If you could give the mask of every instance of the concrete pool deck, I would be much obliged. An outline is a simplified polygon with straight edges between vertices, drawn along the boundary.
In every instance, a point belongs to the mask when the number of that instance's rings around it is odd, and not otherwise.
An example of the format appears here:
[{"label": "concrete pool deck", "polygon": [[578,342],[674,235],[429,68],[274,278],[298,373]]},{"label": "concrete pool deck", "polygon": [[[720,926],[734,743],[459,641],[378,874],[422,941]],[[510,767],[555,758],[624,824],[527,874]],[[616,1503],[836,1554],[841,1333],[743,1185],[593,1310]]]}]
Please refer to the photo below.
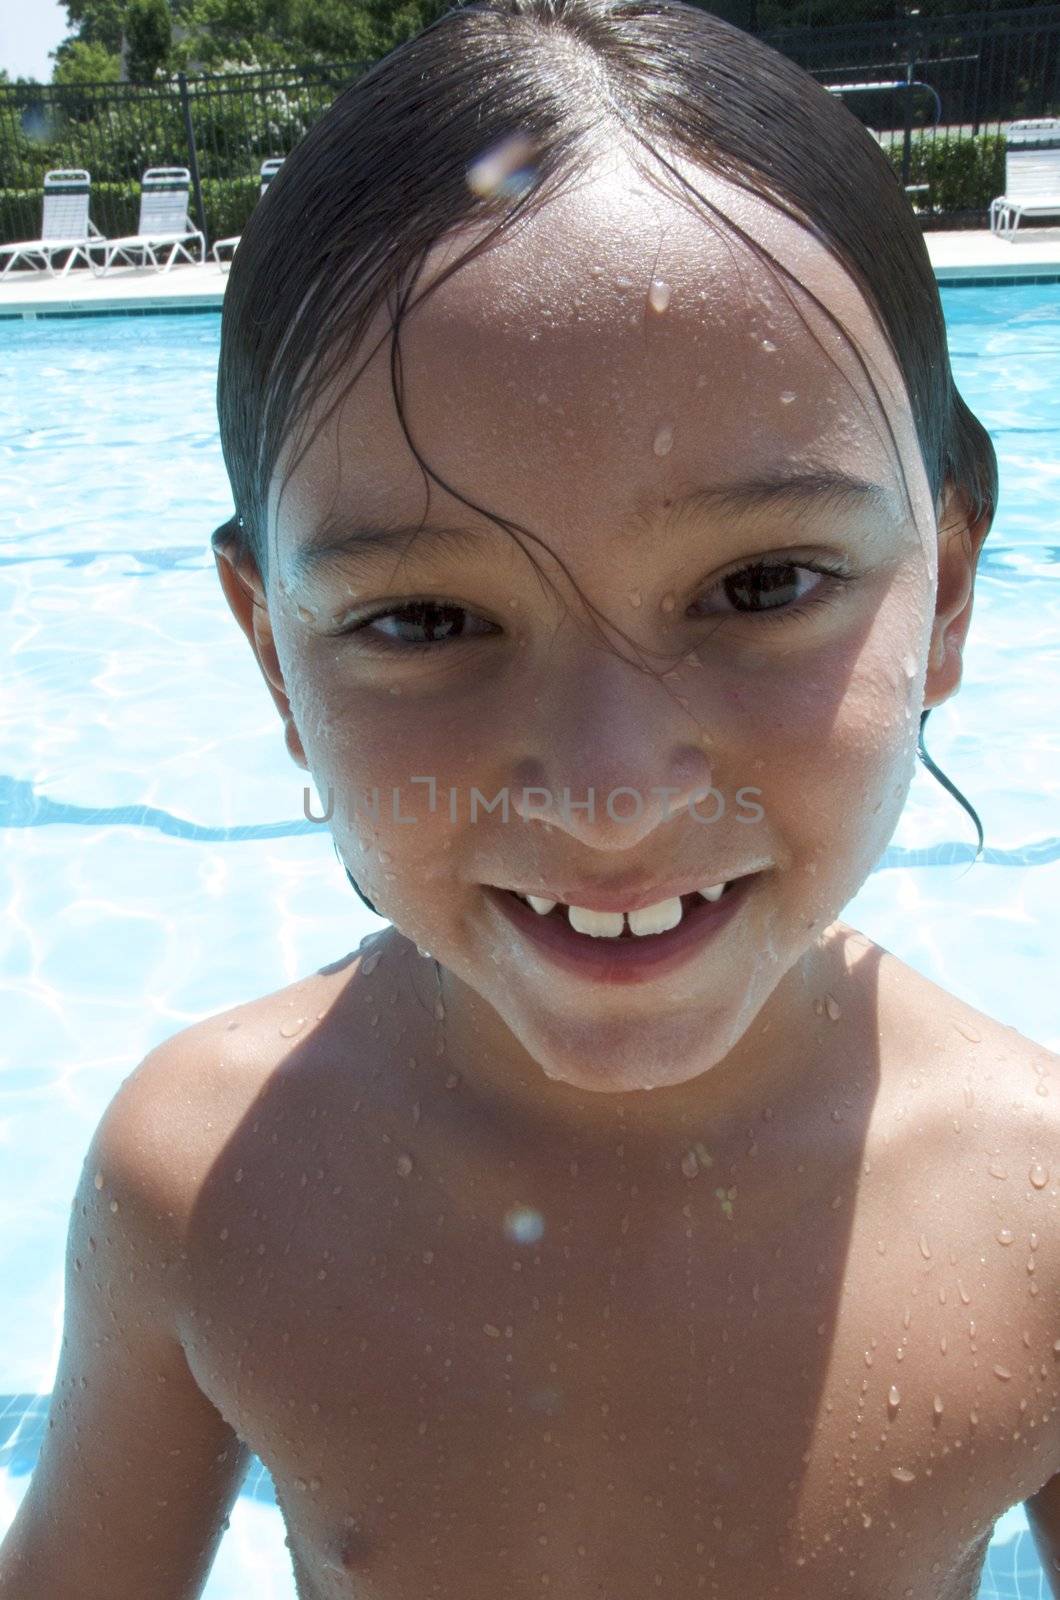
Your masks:
[{"label": "concrete pool deck", "polygon": [[[165,272],[139,267],[114,268],[104,277],[95,277],[84,267],[75,268],[66,278],[32,270],[13,272],[0,283],[0,318],[32,320],[50,316],[220,310],[228,273],[210,260],[206,265],[177,265]],[[1012,282],[1040,279],[1060,282],[1060,226],[1036,227],[1021,227],[1011,242],[992,235],[987,229],[924,232],[930,258],[939,284]]]}]

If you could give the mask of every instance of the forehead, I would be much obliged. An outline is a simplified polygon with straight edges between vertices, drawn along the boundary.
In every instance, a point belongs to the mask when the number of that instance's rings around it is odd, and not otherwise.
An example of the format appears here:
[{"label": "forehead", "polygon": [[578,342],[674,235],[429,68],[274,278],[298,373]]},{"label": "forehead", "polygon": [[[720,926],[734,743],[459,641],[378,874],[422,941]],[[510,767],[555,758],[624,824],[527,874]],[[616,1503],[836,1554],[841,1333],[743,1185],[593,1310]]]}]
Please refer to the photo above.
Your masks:
[{"label": "forehead", "polygon": [[[827,246],[764,199],[676,157],[668,159],[722,216],[696,209],[613,152],[535,212],[520,219],[404,314],[400,337],[400,381],[406,425],[417,450],[454,494],[431,484],[431,517],[475,519],[458,495],[547,537],[565,529],[632,525],[681,492],[767,473],[835,468],[891,485],[904,501],[903,467],[918,527],[930,526],[930,497],[903,382],[874,313]],[[383,306],[369,325],[356,364],[375,351],[353,388],[277,497],[288,458],[282,455],[269,498],[281,555],[315,520],[349,506],[360,519],[422,517],[426,504],[423,476],[392,401],[389,309]],[[438,243],[426,259],[413,299],[483,238],[486,230],[465,228]]]}]

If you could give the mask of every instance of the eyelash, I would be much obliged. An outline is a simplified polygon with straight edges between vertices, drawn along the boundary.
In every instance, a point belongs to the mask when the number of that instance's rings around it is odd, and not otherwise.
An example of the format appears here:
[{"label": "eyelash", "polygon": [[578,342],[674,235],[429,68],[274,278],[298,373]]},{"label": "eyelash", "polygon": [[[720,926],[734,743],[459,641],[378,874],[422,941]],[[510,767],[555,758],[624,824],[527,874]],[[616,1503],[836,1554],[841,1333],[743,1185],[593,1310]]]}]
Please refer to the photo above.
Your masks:
[{"label": "eyelash", "polygon": [[[807,597],[788,605],[766,607],[759,611],[735,610],[719,615],[777,619],[791,619],[803,616],[816,606],[829,603],[836,598],[837,590],[853,576],[848,566],[805,561],[762,561],[750,563],[727,574],[715,582],[714,589],[749,573],[782,569],[816,573],[824,579]],[[406,600],[400,605],[376,611],[354,619],[352,623],[332,631],[334,636],[349,636],[366,631],[369,625],[384,618],[396,617],[417,606],[427,606],[441,612],[473,614],[466,607],[432,598]],[[448,640],[372,642],[366,649],[406,654],[440,650],[490,636],[481,634]]]}]

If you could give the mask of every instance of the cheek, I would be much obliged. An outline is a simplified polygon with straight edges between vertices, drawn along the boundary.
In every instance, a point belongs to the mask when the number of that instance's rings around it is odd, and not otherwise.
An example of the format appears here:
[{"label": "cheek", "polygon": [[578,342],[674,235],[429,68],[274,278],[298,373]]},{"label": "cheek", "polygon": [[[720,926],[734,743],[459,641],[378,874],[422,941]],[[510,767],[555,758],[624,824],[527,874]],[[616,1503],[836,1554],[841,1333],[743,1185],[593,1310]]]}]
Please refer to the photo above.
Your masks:
[{"label": "cheek", "polygon": [[387,915],[401,922],[405,903],[423,903],[431,883],[452,869],[448,854],[455,824],[450,820],[450,790],[457,791],[456,818],[467,815],[463,794],[477,779],[471,768],[467,741],[454,730],[451,717],[410,693],[392,697],[387,690],[349,692],[338,671],[302,678],[290,701],[322,805],[331,805],[330,827],[340,851],[363,889]]},{"label": "cheek", "polygon": [[800,660],[793,654],[764,680],[737,688],[746,732],[743,749],[753,750],[752,779],[769,798],[768,808],[786,833],[854,838],[859,830],[866,830],[866,849],[875,850],[880,828],[889,837],[904,801],[915,757],[923,677],[920,644],[907,625],[897,630],[880,614],[869,629]]}]

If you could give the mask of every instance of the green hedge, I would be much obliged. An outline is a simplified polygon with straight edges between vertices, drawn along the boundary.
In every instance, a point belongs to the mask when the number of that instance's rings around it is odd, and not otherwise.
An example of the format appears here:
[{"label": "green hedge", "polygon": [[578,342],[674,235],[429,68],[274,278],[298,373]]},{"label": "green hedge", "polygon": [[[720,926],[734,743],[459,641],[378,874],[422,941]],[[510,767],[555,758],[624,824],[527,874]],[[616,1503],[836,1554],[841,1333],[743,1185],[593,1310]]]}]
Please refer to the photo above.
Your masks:
[{"label": "green hedge", "polygon": [[[1003,192],[1005,164],[1004,137],[994,134],[931,139],[916,134],[912,141],[909,183],[928,182],[929,195],[914,197],[921,208],[942,213],[986,213],[991,199]],[[203,178],[202,183],[208,240],[240,233],[259,195],[259,179],[249,176],[238,178]],[[139,184],[93,181],[90,213],[97,227],[110,237],[135,232],[139,209]],[[0,189],[0,240],[5,242],[37,237],[41,216],[41,192],[25,189]],[[902,142],[898,139],[885,151],[898,173],[902,171]],[[190,196],[193,224],[195,220],[194,195]]]},{"label": "green hedge", "polygon": [[[928,138],[915,132],[912,139],[908,183],[913,184],[927,182],[930,186],[927,195],[911,197],[920,208],[942,213],[988,211],[991,200],[1004,192],[1005,168],[1005,140],[1001,134]],[[899,137],[890,146],[887,152],[897,173],[901,176],[903,147]]]},{"label": "green hedge", "polygon": [[[207,245],[215,239],[240,233],[260,193],[260,179],[249,177],[232,179],[202,179],[202,188],[207,228]],[[110,238],[136,232],[139,215],[139,185],[135,183],[110,183],[93,181],[91,190],[90,215],[97,228]],[[0,240],[6,242],[39,237],[42,200],[40,191],[0,189]],[[197,227],[194,190],[189,193],[189,207],[193,227]]]}]

